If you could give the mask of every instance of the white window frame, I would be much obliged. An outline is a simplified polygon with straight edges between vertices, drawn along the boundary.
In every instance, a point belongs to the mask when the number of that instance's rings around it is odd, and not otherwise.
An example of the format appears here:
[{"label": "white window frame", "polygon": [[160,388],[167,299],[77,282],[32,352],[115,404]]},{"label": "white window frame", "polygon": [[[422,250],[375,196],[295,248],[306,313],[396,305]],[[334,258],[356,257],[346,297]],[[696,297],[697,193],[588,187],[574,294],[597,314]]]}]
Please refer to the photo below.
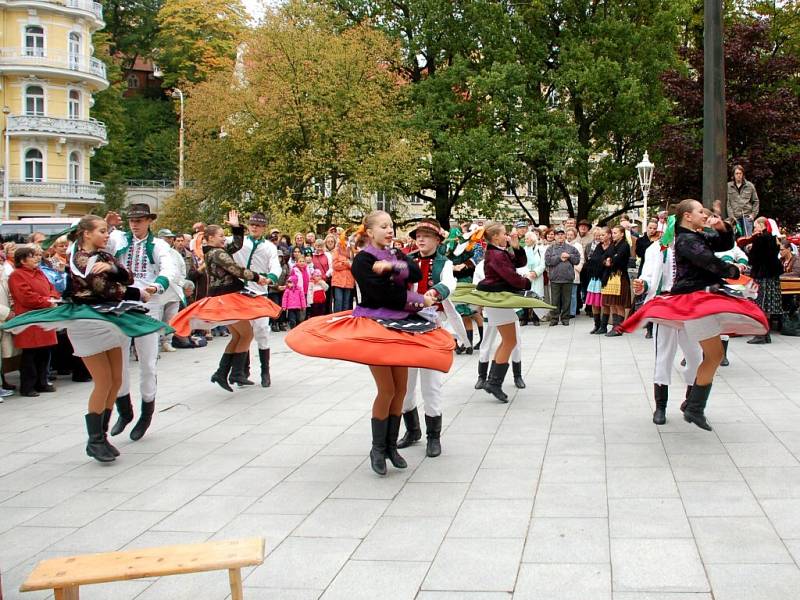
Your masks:
[{"label": "white window frame", "polygon": [[[47,53],[47,32],[45,27],[38,23],[26,23],[23,27],[22,37],[23,45],[23,51],[25,56],[38,57],[45,57]],[[42,30],[41,38],[42,42],[42,48],[37,48],[36,46],[30,47],[28,45],[28,29],[33,27],[36,27]],[[29,53],[29,49],[34,50],[33,52]],[[35,35],[38,37],[38,34],[32,34]]]},{"label": "white window frame", "polygon": [[[79,185],[82,183],[83,165],[83,153],[77,149],[72,149],[68,154],[67,158],[68,176],[67,178],[70,185]],[[73,180],[73,165],[75,164],[72,160],[73,155],[77,155],[77,178]]]},{"label": "white window frame", "polygon": [[[68,65],[71,70],[80,70],[83,38],[81,31],[70,31],[67,37]],[[77,55],[72,53],[73,36],[77,36]]]},{"label": "white window frame", "polygon": [[[138,77],[135,74],[131,73],[126,78],[127,89],[132,90],[136,90],[140,89],[140,82]],[[135,82],[135,85],[131,85],[132,82]]]},{"label": "white window frame", "polygon": [[[83,91],[79,89],[75,88],[67,88],[68,117],[76,120],[81,119],[83,114],[82,106],[83,100]],[[72,112],[73,102],[74,102],[72,96],[70,96],[74,93],[78,95],[76,105],[77,103],[77,113],[74,117]]]},{"label": "white window frame", "polygon": [[[23,84],[22,103],[22,109],[21,114],[27,116],[45,116],[47,113],[47,88],[44,83],[32,82]],[[42,89],[42,110],[41,114],[35,112],[30,114],[28,111],[28,89],[31,87],[38,87]]]},{"label": "white window frame", "polygon": [[[47,149],[34,145],[24,147],[22,155],[21,181],[28,183],[39,183],[47,181]],[[28,160],[27,153],[32,150],[36,150],[41,154],[42,170],[42,177],[40,181],[32,180],[34,181],[28,181],[27,174],[27,166]]]}]

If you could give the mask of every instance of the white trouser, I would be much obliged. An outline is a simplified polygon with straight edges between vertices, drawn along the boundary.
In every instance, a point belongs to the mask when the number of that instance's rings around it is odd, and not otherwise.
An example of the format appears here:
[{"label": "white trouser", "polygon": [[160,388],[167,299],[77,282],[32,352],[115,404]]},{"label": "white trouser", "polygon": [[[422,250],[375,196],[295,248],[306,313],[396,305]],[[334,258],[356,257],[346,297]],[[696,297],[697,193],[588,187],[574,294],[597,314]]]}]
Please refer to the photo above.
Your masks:
[{"label": "white trouser", "polygon": [[254,338],[257,344],[258,349],[261,350],[270,349],[270,319],[267,317],[262,317],[251,321],[251,325],[253,330]]},{"label": "white trouser", "polygon": [[409,368],[407,390],[404,400],[403,409],[404,413],[409,411],[416,407],[415,391],[418,379],[421,381],[421,394],[423,398],[424,406],[424,411],[427,416],[434,417],[442,415],[442,389],[444,378],[444,373],[432,369]]},{"label": "white trouser", "polygon": [[[163,316],[162,320],[166,323],[169,323],[175,315],[179,312],[180,308],[180,301],[176,300],[163,304]],[[172,333],[168,334],[164,334],[162,337],[167,343],[171,342],[173,335]],[[152,311],[150,314],[152,315]]]},{"label": "white trouser", "polygon": [[702,350],[699,344],[690,340],[684,330],[666,326],[656,325],[654,331],[655,355],[654,383],[661,385],[671,385],[671,374],[677,349],[679,345],[686,360],[686,366],[682,369],[681,374],[687,385],[694,385],[697,370],[702,360]]},{"label": "white trouser", "polygon": [[[489,322],[484,322],[484,337],[481,341],[481,345],[479,355],[479,362],[489,362],[493,351],[494,342],[498,335],[498,329]],[[515,328],[517,343],[512,351],[511,358],[511,362],[521,362],[521,330],[519,320],[515,321]]]},{"label": "white trouser", "polygon": [[[140,393],[143,402],[151,402],[155,400],[157,387],[157,366],[159,343],[159,333],[153,333],[148,335],[135,338],[134,343],[138,357],[140,377]],[[123,358],[122,383],[117,396],[119,397],[130,393],[129,358],[126,353],[128,346],[123,347]],[[157,303],[152,302],[145,304],[149,310],[148,315],[157,320],[162,320],[163,306]]]}]

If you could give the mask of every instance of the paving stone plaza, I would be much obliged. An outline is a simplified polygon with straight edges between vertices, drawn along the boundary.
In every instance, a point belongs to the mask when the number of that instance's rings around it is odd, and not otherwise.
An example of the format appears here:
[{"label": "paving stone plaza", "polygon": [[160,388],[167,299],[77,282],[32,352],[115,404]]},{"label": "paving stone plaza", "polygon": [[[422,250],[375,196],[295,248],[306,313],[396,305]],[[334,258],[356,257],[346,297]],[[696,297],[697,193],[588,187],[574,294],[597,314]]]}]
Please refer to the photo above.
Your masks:
[{"label": "paving stone plaza", "polygon": [[[424,458],[424,443],[402,451],[410,467],[379,479],[368,467],[373,383],[366,367],[298,356],[283,346],[283,334],[273,335],[273,386],[228,393],[208,382],[225,342],[217,338],[207,348],[164,354],[159,362],[158,412],[145,439],[133,443],[124,435],[114,439],[123,456],[107,467],[86,457],[83,416],[90,385],[58,381],[58,393],[34,398],[9,397],[0,407],[0,567],[5,600],[49,598],[48,593],[18,593],[19,585],[39,560],[56,556],[263,535],[268,553],[264,565],[244,571],[247,600],[377,599],[401,600],[796,600],[800,595],[800,384],[797,373],[800,339],[775,335],[773,345],[749,347],[741,337],[730,342],[730,367],[719,370],[707,413],[715,431],[710,434],[682,421],[677,407],[684,391],[676,372],[666,427],[651,423],[653,349],[642,333],[616,338],[589,336],[590,320],[583,317],[569,327],[523,328],[523,366],[528,388],[514,393],[506,406],[473,389],[478,355],[456,357],[446,385],[442,457]],[[82,587],[82,599],[221,600],[230,597],[227,574],[218,572]]]}]

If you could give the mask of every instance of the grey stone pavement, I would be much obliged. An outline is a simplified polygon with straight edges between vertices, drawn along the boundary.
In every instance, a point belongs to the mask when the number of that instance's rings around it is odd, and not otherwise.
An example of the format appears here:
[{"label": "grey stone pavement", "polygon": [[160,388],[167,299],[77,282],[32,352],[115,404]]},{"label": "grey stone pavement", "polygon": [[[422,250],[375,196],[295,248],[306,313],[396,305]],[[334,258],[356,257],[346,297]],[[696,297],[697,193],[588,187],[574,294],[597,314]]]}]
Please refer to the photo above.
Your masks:
[{"label": "grey stone pavement", "polygon": [[[367,464],[372,383],[366,367],[299,356],[286,350],[281,335],[273,337],[273,387],[227,393],[207,381],[225,342],[217,339],[208,348],[164,354],[160,362],[158,413],[149,434],[136,444],[125,437],[114,438],[123,456],[107,467],[85,457],[83,419],[89,385],[58,381],[59,392],[34,399],[11,397],[0,408],[0,566],[6,599],[50,597],[45,593],[19,594],[18,586],[38,560],[54,556],[263,535],[269,555],[262,566],[245,571],[247,599],[564,600],[794,600],[800,597],[800,339],[775,336],[772,346],[747,346],[744,339],[731,340],[731,366],[721,370],[708,408],[713,434],[682,422],[677,408],[684,389],[675,378],[667,425],[658,428],[651,423],[652,344],[640,333],[613,339],[587,335],[592,323],[585,316],[569,327],[524,327],[524,368],[528,385],[503,406],[473,387],[478,356],[457,356],[447,381],[443,456],[425,459],[422,444],[403,451],[410,468],[377,478]],[[210,573],[82,587],[83,599],[224,599],[230,596],[225,572]]]}]

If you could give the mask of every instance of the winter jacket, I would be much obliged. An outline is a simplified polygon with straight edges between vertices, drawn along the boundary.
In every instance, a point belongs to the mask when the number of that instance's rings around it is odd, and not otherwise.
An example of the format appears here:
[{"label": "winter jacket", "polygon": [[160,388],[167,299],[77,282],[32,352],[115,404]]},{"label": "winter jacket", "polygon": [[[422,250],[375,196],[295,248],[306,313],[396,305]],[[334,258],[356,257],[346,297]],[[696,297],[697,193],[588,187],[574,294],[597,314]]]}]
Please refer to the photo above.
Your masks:
[{"label": "winter jacket", "polygon": [[294,268],[287,279],[286,288],[283,293],[282,302],[282,307],[284,310],[299,309],[305,309],[307,306],[307,296],[302,287],[302,277],[299,272],[299,269]]},{"label": "winter jacket", "polygon": [[744,179],[741,188],[737,188],[734,181],[727,182],[727,213],[728,217],[739,218],[743,215],[758,215],[760,203],[755,187],[751,182]]},{"label": "winter jacket", "polygon": [[355,281],[351,272],[351,260],[348,250],[337,247],[333,255],[333,274],[331,284],[334,287],[349,289],[355,288]]},{"label": "winter jacket", "polygon": [[488,243],[484,260],[484,279],[476,286],[479,291],[500,292],[504,291],[513,292],[531,289],[531,280],[517,273],[516,269],[526,266],[527,262],[527,256],[524,248],[511,249],[512,252]]},{"label": "winter jacket", "polygon": [[[545,263],[547,266],[549,281],[552,283],[572,283],[575,279],[575,266],[580,263],[580,255],[575,246],[567,242],[562,243],[555,243],[549,246],[545,254]],[[570,254],[568,260],[561,260],[562,253]]]},{"label": "winter jacket", "polygon": [[718,285],[722,283],[723,278],[739,278],[739,269],[734,264],[728,263],[715,256],[714,252],[721,252],[731,248],[734,242],[731,228],[727,224],[725,232],[698,232],[678,226],[676,228],[675,249],[676,271],[675,279],[671,291],[675,294],[683,294],[702,290],[709,286]]},{"label": "winter jacket", "polygon": [[[51,298],[59,298],[58,293],[42,271],[38,268],[34,269],[24,267],[15,269],[9,279],[9,288],[13,299],[15,315],[19,315],[29,311],[52,307]],[[57,345],[56,331],[46,331],[37,326],[31,326],[14,336],[14,345],[20,349],[28,349]]]}]

